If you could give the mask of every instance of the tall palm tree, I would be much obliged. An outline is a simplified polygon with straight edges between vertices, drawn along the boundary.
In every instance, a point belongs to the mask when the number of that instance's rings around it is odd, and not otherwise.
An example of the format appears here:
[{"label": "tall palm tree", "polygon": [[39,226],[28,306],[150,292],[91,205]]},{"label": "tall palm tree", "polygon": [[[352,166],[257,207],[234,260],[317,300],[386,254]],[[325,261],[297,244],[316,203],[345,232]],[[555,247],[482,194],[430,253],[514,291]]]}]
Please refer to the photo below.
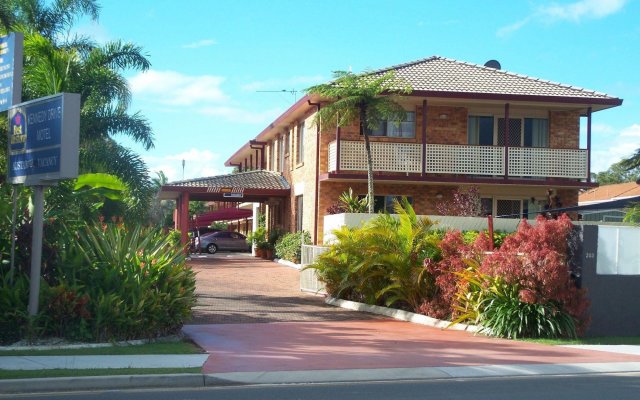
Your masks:
[{"label": "tall palm tree", "polygon": [[406,118],[406,112],[396,99],[397,95],[410,93],[412,88],[402,80],[396,77],[393,71],[381,74],[371,73],[365,73],[359,75],[344,71],[335,71],[331,82],[310,87],[305,91],[309,95],[316,95],[330,103],[322,106],[315,118],[315,124],[322,123],[326,126],[337,120],[337,126],[347,126],[358,120],[360,133],[364,138],[367,161],[368,191],[368,213],[374,213],[373,165],[369,138],[371,130],[377,128],[383,120],[400,121]]},{"label": "tall palm tree", "polygon": [[100,7],[95,0],[3,0],[0,9],[0,31],[22,31],[25,37],[24,50],[23,97],[25,101],[61,92],[72,92],[81,94],[80,161],[80,173],[103,172],[116,175],[130,187],[129,210],[140,219],[154,195],[146,166],[140,157],[115,142],[114,138],[119,135],[129,136],[148,150],[153,147],[153,133],[147,120],[138,113],[131,114],[127,112],[132,95],[122,72],[129,69],[145,71],[150,67],[150,63],[140,47],[118,41],[99,46],[86,37],[71,37],[69,30],[78,18],[85,15],[96,21]]},{"label": "tall palm tree", "polygon": [[98,19],[100,7],[97,0],[55,0],[51,1],[39,0],[3,0],[0,4],[0,30],[8,31],[16,25],[22,25],[52,41],[59,40],[72,26],[77,19],[84,15],[88,16],[94,21]]}]

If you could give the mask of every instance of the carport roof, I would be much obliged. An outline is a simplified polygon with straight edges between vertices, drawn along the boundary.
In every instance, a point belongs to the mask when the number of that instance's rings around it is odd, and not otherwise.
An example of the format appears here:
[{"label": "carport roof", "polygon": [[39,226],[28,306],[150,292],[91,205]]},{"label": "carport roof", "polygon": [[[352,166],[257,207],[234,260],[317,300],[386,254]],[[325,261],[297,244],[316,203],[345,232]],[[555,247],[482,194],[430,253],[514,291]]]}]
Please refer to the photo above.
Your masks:
[{"label": "carport roof", "polygon": [[162,186],[160,193],[160,199],[176,199],[183,193],[190,193],[190,200],[209,201],[262,201],[269,197],[281,197],[288,196],[290,192],[290,185],[280,172],[257,170],[231,174],[208,177],[172,182]]}]

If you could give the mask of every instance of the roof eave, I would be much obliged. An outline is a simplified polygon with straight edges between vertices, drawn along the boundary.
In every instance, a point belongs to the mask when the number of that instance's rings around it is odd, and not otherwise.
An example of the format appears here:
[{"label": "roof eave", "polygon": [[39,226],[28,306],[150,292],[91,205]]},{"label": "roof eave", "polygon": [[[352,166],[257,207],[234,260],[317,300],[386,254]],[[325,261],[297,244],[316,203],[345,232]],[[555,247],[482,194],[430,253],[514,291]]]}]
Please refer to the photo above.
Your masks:
[{"label": "roof eave", "polygon": [[[312,107],[312,105],[308,103],[314,99],[308,95],[305,95],[290,107],[263,130],[252,140],[263,141],[275,130],[281,129],[283,126],[292,123],[288,119],[292,117],[292,115],[297,113],[300,109],[308,109]],[[243,154],[251,149],[250,141],[245,144],[226,160],[224,166],[231,167],[240,162]]]},{"label": "roof eave", "polygon": [[453,92],[441,91],[432,91],[414,90],[407,96],[420,97],[449,98],[467,99],[488,100],[515,101],[522,101],[548,103],[560,103],[608,106],[601,109],[619,106],[623,104],[623,99],[609,97],[605,98],[597,97],[579,97],[557,96],[535,95],[504,94],[496,93]]}]

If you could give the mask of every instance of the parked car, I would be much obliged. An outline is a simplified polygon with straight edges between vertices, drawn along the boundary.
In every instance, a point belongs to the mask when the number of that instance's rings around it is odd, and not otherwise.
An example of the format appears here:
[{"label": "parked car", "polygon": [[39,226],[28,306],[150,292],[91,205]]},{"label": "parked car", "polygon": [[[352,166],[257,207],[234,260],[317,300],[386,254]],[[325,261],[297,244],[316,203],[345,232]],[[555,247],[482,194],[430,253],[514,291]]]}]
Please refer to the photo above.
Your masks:
[{"label": "parked car", "polygon": [[247,242],[246,236],[236,232],[224,231],[219,231],[199,236],[201,237],[195,239],[196,249],[200,249],[214,255],[218,250],[245,251],[251,251],[251,244]]},{"label": "parked car", "polygon": [[206,227],[200,227],[198,228],[194,228],[189,231],[190,245],[190,250],[193,252],[197,251],[196,242],[196,238],[200,236],[202,236],[215,232],[221,231],[221,229]]}]

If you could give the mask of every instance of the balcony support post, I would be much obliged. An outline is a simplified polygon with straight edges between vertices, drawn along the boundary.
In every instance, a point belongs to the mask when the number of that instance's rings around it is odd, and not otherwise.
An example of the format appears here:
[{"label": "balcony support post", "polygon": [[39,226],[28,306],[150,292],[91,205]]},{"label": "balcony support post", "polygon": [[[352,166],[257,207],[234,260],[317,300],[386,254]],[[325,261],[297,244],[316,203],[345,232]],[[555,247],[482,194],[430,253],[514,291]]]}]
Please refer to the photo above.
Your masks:
[{"label": "balcony support post", "polygon": [[338,125],[336,129],[336,173],[340,173],[340,167],[341,163],[340,161],[340,157],[341,151],[340,153],[341,147],[341,129],[339,125]]},{"label": "balcony support post", "polygon": [[509,135],[509,115],[510,107],[509,103],[506,103],[504,112],[505,116],[505,123],[504,140],[505,154],[504,163],[505,173],[504,178],[505,180],[509,178],[508,168],[509,166],[508,157],[509,141],[508,143]]},{"label": "balcony support post", "polygon": [[592,109],[590,106],[587,111],[587,180],[589,184],[591,181],[591,139],[592,117]]},{"label": "balcony support post", "polygon": [[427,101],[425,98],[422,103],[422,127],[421,125],[422,133],[422,156],[421,177],[426,173],[426,155],[427,133]]}]

